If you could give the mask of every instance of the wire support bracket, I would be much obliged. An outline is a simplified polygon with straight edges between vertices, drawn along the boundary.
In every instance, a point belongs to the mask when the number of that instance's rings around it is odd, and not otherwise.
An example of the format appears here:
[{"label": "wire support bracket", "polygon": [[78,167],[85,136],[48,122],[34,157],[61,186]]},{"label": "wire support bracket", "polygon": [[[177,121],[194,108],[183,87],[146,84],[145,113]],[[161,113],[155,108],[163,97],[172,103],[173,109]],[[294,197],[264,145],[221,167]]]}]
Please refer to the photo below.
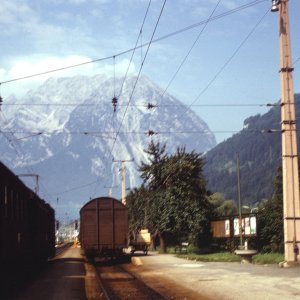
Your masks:
[{"label": "wire support bracket", "polygon": [[279,71],[279,73],[284,72],[293,72],[294,70],[294,68],[288,67],[283,67],[285,68],[281,68]]},{"label": "wire support bracket", "polygon": [[296,105],[295,102],[281,102],[280,105],[281,107],[285,105]]},{"label": "wire support bracket", "polygon": [[281,123],[281,124],[286,125],[295,125],[296,124],[296,120],[283,120]]},{"label": "wire support bracket", "polygon": [[297,132],[297,129],[293,128],[291,129],[282,129],[281,132],[282,134],[288,132],[293,132],[291,131]]},{"label": "wire support bracket", "polygon": [[300,241],[285,241],[285,243],[292,244],[296,243],[300,243]]}]

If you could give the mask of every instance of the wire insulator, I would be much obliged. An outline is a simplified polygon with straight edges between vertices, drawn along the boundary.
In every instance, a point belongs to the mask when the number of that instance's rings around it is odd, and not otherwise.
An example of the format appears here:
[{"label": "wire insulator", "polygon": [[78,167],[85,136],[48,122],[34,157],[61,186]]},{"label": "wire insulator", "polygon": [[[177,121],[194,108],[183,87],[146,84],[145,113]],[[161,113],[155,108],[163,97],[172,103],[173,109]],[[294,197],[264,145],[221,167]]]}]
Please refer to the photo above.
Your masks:
[{"label": "wire insulator", "polygon": [[113,97],[112,101],[114,112],[116,112],[116,108],[117,104],[118,101],[116,97]]},{"label": "wire insulator", "polygon": [[150,103],[148,103],[147,108],[148,109],[156,108],[157,106],[158,105],[154,105]]},{"label": "wire insulator", "polygon": [[151,136],[155,134],[158,134],[152,130],[149,130],[146,134],[149,136]]}]

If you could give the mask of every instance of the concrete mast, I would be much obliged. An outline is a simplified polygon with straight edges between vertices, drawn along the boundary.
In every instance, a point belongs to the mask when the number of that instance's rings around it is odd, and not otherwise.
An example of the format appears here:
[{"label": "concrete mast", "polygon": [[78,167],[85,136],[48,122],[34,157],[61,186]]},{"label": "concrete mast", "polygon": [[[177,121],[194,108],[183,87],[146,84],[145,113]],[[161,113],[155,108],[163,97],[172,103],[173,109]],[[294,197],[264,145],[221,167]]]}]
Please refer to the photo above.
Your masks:
[{"label": "concrete mast", "polygon": [[298,164],[297,138],[296,135],[296,123],[295,106],[292,71],[293,72],[291,60],[290,37],[288,10],[288,0],[276,1],[279,9],[280,43],[280,68],[281,90],[281,119],[282,141],[282,159],[283,181],[283,206],[284,228],[284,239],[285,261],[285,266],[299,264],[300,256],[299,257],[300,237],[300,218]]},{"label": "concrete mast", "polygon": [[121,201],[125,206],[126,204],[126,192],[125,175],[125,162],[132,162],[133,160],[134,159],[128,160],[114,160],[113,158],[113,162],[121,162],[122,164],[122,201]]}]

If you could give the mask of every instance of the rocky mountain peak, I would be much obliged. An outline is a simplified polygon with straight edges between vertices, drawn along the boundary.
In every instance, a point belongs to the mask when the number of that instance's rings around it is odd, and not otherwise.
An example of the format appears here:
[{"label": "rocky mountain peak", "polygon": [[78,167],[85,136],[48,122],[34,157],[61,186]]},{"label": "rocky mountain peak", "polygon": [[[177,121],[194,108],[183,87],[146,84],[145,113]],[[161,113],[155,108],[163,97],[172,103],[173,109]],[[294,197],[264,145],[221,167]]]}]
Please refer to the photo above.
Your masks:
[{"label": "rocky mountain peak", "polygon": [[[112,78],[102,75],[91,76],[78,76],[67,78],[51,78],[35,90],[31,90],[21,99],[13,99],[20,105],[10,106],[8,111],[4,105],[3,110],[10,122],[1,125],[9,133],[0,135],[1,142],[0,149],[4,163],[18,171],[26,172],[26,168],[30,168],[40,175],[48,192],[56,198],[63,194],[77,203],[83,203],[94,195],[94,191],[98,194],[104,193],[104,186],[111,183],[120,184],[119,165],[112,163],[112,158],[121,159],[134,158],[134,163],[128,164],[126,173],[128,186],[133,187],[140,183],[136,165],[146,158],[144,151],[151,139],[167,144],[167,152],[173,152],[179,146],[202,153],[214,147],[216,143],[215,138],[204,121],[191,110],[186,111],[181,102],[169,94],[145,76],[141,76],[136,85],[136,76],[129,76],[125,82],[122,78]],[[75,189],[85,183],[93,182],[97,181],[97,186],[91,189]],[[118,95],[118,103],[115,113],[111,102],[114,95]],[[146,108],[149,103],[158,107],[150,109]],[[150,130],[156,133],[152,136],[147,135]],[[48,194],[44,192],[46,200]]]}]

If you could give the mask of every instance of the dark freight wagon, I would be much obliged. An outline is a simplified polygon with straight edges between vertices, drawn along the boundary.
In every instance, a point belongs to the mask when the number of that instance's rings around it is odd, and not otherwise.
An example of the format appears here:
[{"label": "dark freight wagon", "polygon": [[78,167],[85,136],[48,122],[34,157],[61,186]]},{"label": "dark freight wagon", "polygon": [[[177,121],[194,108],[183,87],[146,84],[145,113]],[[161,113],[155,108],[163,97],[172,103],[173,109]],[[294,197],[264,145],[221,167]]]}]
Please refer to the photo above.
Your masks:
[{"label": "dark freight wagon", "polygon": [[51,257],[55,255],[55,221],[54,210],[35,193],[24,184],[19,178],[4,165],[0,161],[0,266],[0,278],[4,278],[9,279],[8,272],[13,275],[28,271],[37,268],[46,262]]},{"label": "dark freight wagon", "polygon": [[128,222],[128,212],[126,206],[116,199],[108,197],[99,197],[90,201],[83,206],[80,211],[80,239],[81,245],[88,255],[104,257],[117,257],[123,254],[124,248],[127,248]]}]

